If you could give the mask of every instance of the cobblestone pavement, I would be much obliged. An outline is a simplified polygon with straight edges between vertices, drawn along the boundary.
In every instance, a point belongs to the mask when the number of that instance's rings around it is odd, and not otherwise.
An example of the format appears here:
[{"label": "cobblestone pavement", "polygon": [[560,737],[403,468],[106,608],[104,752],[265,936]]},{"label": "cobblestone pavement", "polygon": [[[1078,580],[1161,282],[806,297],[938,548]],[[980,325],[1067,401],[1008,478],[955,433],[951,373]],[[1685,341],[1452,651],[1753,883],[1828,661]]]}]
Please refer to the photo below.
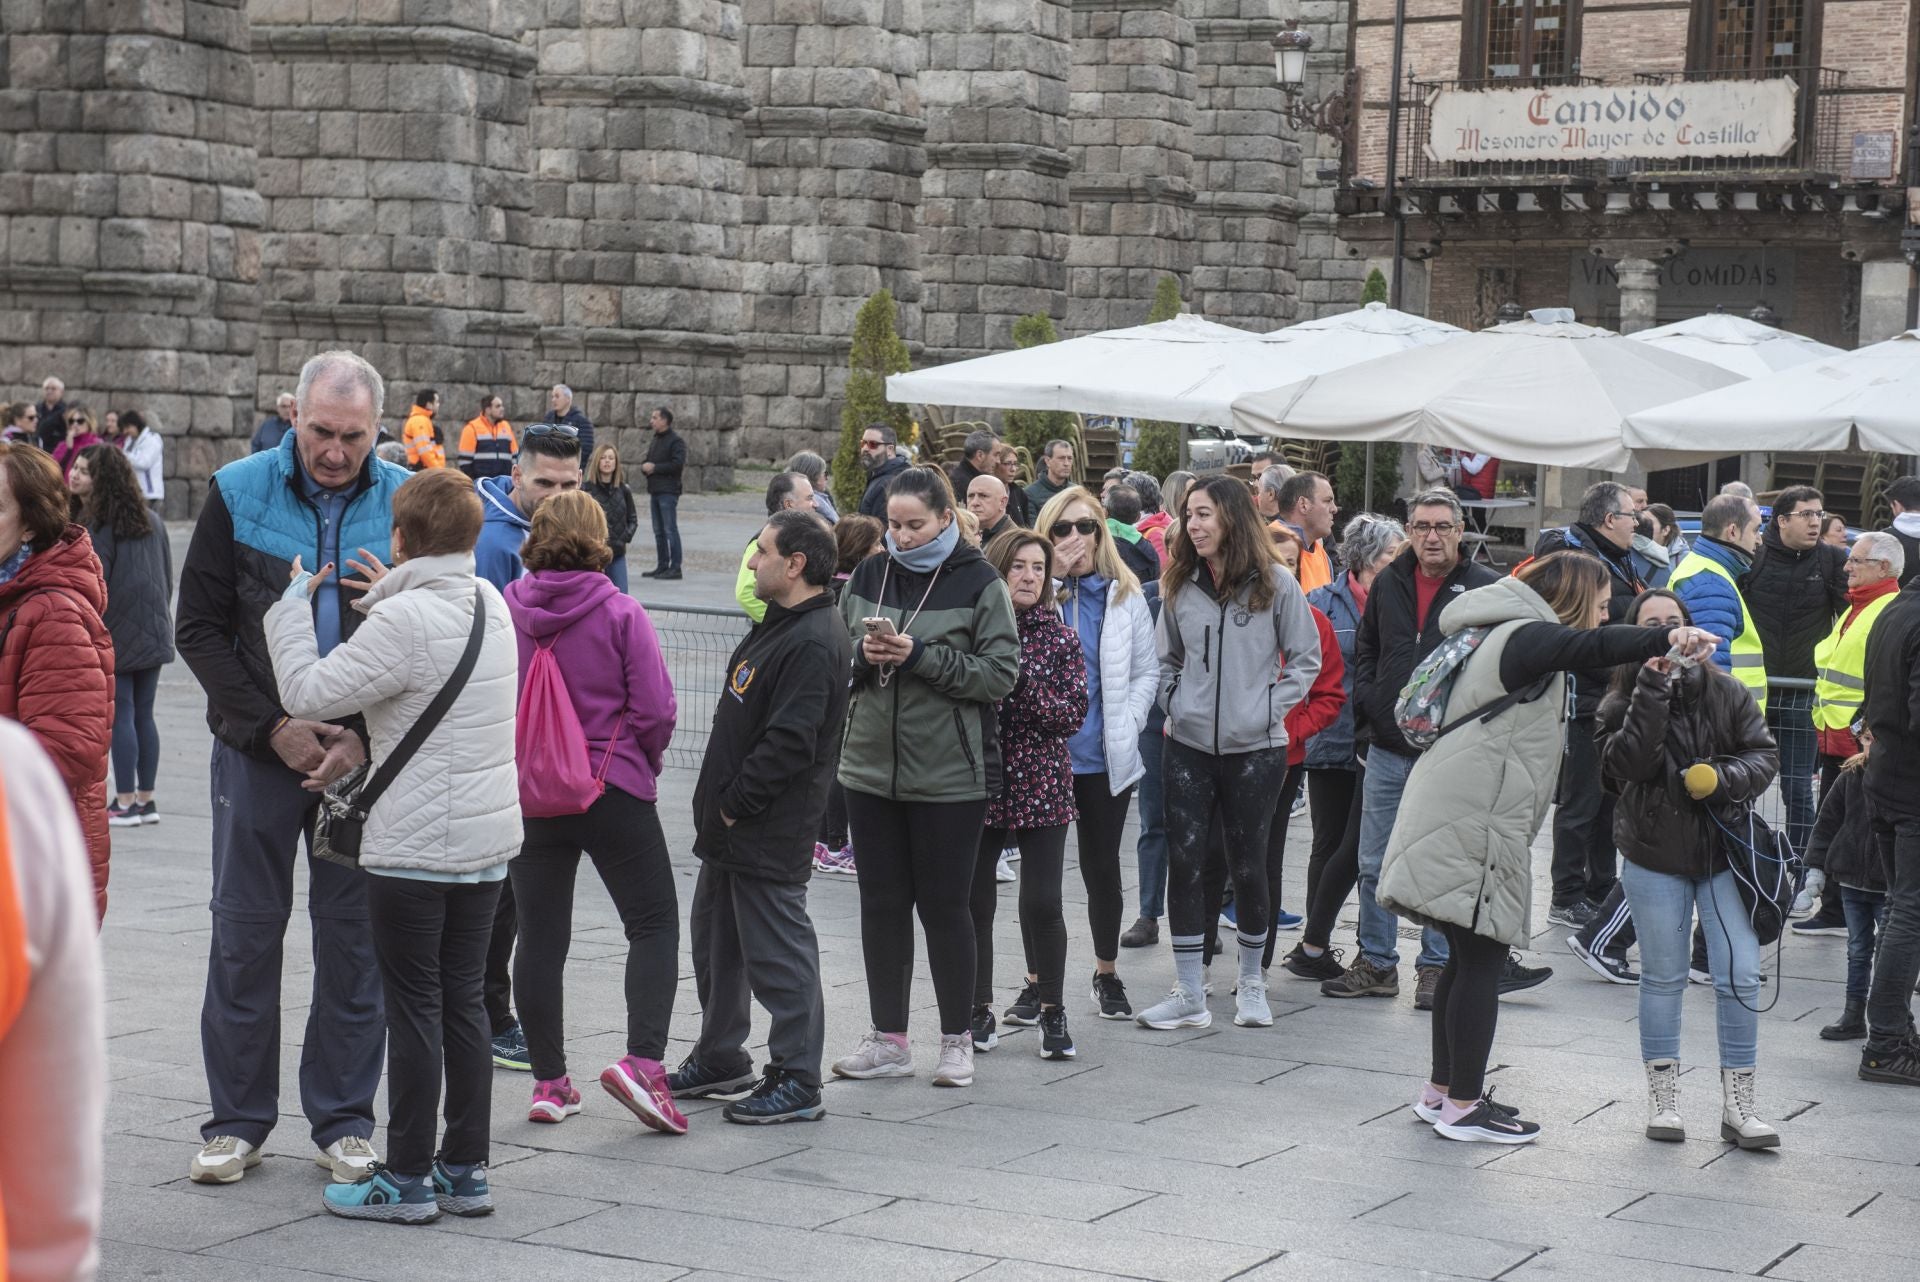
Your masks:
[{"label": "cobblestone pavement", "polygon": [[[1414,1120],[1407,1106],[1427,1064],[1428,1022],[1412,1010],[1411,949],[1400,999],[1334,1002],[1276,970],[1271,1029],[1235,1029],[1221,994],[1214,1028],[1167,1035],[1093,1018],[1080,985],[1092,968],[1078,875],[1069,867],[1070,997],[1077,1061],[1039,1061],[1034,1030],[1007,1030],[968,1090],[933,1090],[934,1006],[923,963],[916,973],[913,1038],[921,1075],[911,1080],[829,1084],[825,1122],[761,1129],[724,1124],[714,1103],[693,1104],[684,1139],[647,1132],[595,1089],[582,1115],[556,1127],[526,1123],[527,1074],[495,1074],[493,1173],[498,1213],[410,1231],[326,1217],[293,1080],[311,973],[303,897],[286,938],[282,1098],[291,1114],[266,1144],[267,1160],[235,1187],[205,1188],[185,1179],[207,1104],[196,1025],[207,949],[208,745],[198,687],[179,663],[161,681],[163,824],[115,834],[111,911],[106,924],[111,1078],[103,1276],[227,1282],[504,1275],[574,1279],[905,1278],[1405,1279],[1413,1277],[1671,1279],[1748,1274],[1780,1279],[1911,1279],[1920,1275],[1920,1095],[1855,1080],[1856,1045],[1822,1043],[1814,1033],[1840,1006],[1843,939],[1791,940],[1777,963],[1761,1037],[1760,1105],[1786,1136],[1778,1153],[1744,1154],[1718,1142],[1711,997],[1697,987],[1688,996],[1682,1107],[1694,1139],[1673,1145],[1643,1139],[1634,990],[1601,983],[1565,952],[1563,929],[1545,929],[1546,880],[1537,883],[1535,955],[1558,969],[1547,985],[1504,1001],[1491,1081],[1546,1128],[1534,1147],[1448,1144]],[[603,888],[581,878],[567,996],[571,1059],[586,1080],[622,1052],[622,939]],[[810,894],[823,952],[829,1057],[849,1047],[867,1024],[854,882],[823,876]],[[721,604],[759,505],[756,495],[689,501],[690,569],[677,600]],[[688,772],[664,779],[660,809],[676,858],[682,914],[692,891]],[[1165,944],[1120,959],[1136,1008],[1158,998],[1173,973]],[[673,1058],[690,1046],[699,1015],[683,950],[675,1012]],[[1003,886],[996,942],[1001,959],[1017,958],[1016,885]],[[1295,819],[1284,902],[1300,906],[1308,822]],[[1001,961],[999,989],[1012,997],[1016,965]]]}]

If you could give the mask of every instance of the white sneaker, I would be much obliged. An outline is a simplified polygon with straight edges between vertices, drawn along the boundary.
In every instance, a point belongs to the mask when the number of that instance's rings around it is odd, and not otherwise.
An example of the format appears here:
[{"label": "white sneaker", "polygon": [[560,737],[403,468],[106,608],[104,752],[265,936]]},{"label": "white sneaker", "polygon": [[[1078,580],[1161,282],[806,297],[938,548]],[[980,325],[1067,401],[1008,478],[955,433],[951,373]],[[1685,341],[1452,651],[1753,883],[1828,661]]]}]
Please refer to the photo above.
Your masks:
[{"label": "white sneaker", "polygon": [[1211,1014],[1202,995],[1177,983],[1164,1000],[1140,1013],[1135,1019],[1141,1026],[1159,1030],[1170,1030],[1188,1027],[1204,1028],[1211,1025]]},{"label": "white sneaker", "polygon": [[1005,851],[1003,850],[996,864],[995,879],[997,883],[1008,883],[1016,880],[1017,875],[1011,864]]},{"label": "white sneaker", "polygon": [[316,1164],[329,1170],[334,1183],[354,1183],[368,1173],[369,1169],[379,1158],[369,1140],[356,1136],[346,1136],[316,1153],[315,1160]]},{"label": "white sneaker", "polygon": [[190,1181],[211,1184],[230,1184],[242,1179],[246,1170],[258,1166],[263,1157],[255,1146],[237,1137],[224,1135],[208,1140],[190,1163]]},{"label": "white sneaker", "polygon": [[1243,978],[1237,983],[1235,1025],[1245,1027],[1270,1027],[1273,1019],[1266,995],[1266,982],[1263,976],[1255,978]]},{"label": "white sneaker", "polygon": [[938,1065],[932,1080],[936,1087],[968,1087],[973,1083],[974,1043],[970,1032],[956,1035],[942,1035]]},{"label": "white sneaker", "polygon": [[889,1077],[913,1076],[911,1050],[874,1030],[866,1034],[853,1053],[835,1061],[831,1069],[836,1076],[861,1080]]}]

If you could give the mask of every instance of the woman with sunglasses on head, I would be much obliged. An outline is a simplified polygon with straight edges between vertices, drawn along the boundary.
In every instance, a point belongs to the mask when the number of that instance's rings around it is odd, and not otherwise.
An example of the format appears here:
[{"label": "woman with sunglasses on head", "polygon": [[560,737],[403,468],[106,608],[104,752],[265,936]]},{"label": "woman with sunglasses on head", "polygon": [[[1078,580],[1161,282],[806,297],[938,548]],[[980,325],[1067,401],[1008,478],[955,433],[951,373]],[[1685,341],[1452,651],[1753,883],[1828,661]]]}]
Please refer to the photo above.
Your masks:
[{"label": "woman with sunglasses on head", "polygon": [[1041,1057],[1067,1060],[1075,1055],[1062,1000],[1068,938],[1061,903],[1067,826],[1076,818],[1070,739],[1080,728],[1088,711],[1086,667],[1077,635],[1062,619],[1055,603],[1053,548],[1045,535],[1014,528],[997,537],[987,548],[987,559],[1008,584],[1020,640],[1020,669],[1015,688],[997,705],[997,724],[1005,771],[1002,789],[989,801],[973,877],[972,906],[976,945],[976,982],[973,1030],[975,1051],[991,1049],[998,1041],[990,1006],[993,978],[992,928],[997,906],[996,864],[1008,843],[1018,843],[1025,873],[1019,878],[1019,917],[1025,962],[1026,986],[1004,1016],[1008,1025],[1041,1027]]},{"label": "woman with sunglasses on head", "polygon": [[873,1026],[853,1052],[832,1064],[836,1076],[859,1079],[910,1076],[914,1070],[907,1036],[916,912],[926,935],[927,957],[938,1005],[940,1044],[935,1086],[968,1087],[973,1079],[974,926],[968,897],[988,800],[1002,785],[994,705],[1012,691],[1019,673],[1019,640],[1007,585],[975,548],[962,543],[950,488],[936,470],[908,467],[886,482],[887,553],[859,562],[840,595],[841,614],[855,640],[851,695],[837,776],[845,791],[852,840],[858,845],[862,943]]},{"label": "woman with sunglasses on head", "polygon": [[1443,1139],[1518,1144],[1536,1139],[1540,1128],[1482,1093],[1497,1020],[1499,983],[1511,949],[1530,943],[1534,900],[1532,844],[1555,793],[1568,719],[1566,673],[1647,660],[1676,649],[1691,660],[1710,659],[1716,637],[1695,627],[1599,627],[1612,592],[1611,572],[1602,560],[1573,550],[1539,556],[1513,575],[1457,596],[1441,613],[1442,655],[1471,629],[1482,630],[1476,645],[1459,657],[1434,738],[1412,767],[1384,858],[1375,895],[1380,906],[1445,933],[1450,950],[1433,995],[1432,1067],[1413,1108]]},{"label": "woman with sunglasses on head", "polygon": [[1169,913],[1177,981],[1167,998],[1137,1016],[1149,1028],[1205,1027],[1211,1023],[1202,977],[1204,947],[1214,914],[1203,889],[1209,830],[1217,814],[1221,823],[1237,915],[1239,970],[1235,1023],[1252,1027],[1271,1024],[1261,967],[1270,922],[1265,863],[1274,800],[1286,775],[1286,716],[1306,695],[1322,665],[1317,632],[1304,596],[1281,564],[1244,484],[1233,477],[1217,476],[1191,485],[1183,497],[1179,523],[1166,534],[1170,560],[1161,582],[1163,603],[1157,627],[1160,703],[1167,714],[1164,777],[1169,854]]},{"label": "woman with sunglasses on head", "polygon": [[1145,771],[1138,745],[1159,678],[1151,615],[1137,578],[1121,559],[1099,500],[1084,487],[1072,486],[1051,497],[1041,508],[1036,528],[1052,539],[1061,613],[1078,636],[1085,663],[1088,704],[1086,718],[1070,740],[1078,859],[1086,891],[1095,962],[1090,994],[1095,1014],[1104,1019],[1129,1019],[1134,1013],[1115,969],[1124,907],[1120,869],[1120,844],[1133,789]]}]

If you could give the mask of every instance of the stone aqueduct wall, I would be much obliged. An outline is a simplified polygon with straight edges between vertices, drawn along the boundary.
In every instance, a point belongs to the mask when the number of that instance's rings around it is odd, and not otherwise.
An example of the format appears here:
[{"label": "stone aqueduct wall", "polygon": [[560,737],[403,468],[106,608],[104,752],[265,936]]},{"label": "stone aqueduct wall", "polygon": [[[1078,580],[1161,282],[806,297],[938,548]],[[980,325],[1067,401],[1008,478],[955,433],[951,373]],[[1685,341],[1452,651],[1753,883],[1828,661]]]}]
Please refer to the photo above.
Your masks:
[{"label": "stone aqueduct wall", "polygon": [[170,512],[185,515],[309,354],[333,344],[361,349],[388,375],[391,423],[419,385],[442,391],[444,425],[456,432],[485,389],[504,393],[516,424],[540,414],[548,384],[567,381],[630,458],[642,451],[646,407],[665,401],[688,428],[697,485],[727,484],[735,459],[769,459],[831,441],[854,310],[878,287],[892,289],[918,362],[944,361],[1006,347],[1018,316],[1045,311],[1068,333],[1139,322],[1160,274],[1179,276],[1191,310],[1259,330],[1295,317],[1300,143],[1280,118],[1268,42],[1295,0],[72,0],[0,0],[0,394],[22,394],[58,372],[78,400],[150,408],[169,438]]}]

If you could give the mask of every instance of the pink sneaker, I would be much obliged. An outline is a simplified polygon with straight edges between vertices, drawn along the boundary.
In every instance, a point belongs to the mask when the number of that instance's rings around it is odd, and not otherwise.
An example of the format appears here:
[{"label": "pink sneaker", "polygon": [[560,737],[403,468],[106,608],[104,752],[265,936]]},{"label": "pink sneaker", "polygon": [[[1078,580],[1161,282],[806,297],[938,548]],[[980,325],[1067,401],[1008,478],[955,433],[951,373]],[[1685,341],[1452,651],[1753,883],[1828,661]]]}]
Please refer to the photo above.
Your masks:
[{"label": "pink sneaker", "polygon": [[606,1091],[631,1111],[639,1121],[655,1130],[678,1135],[687,1133],[687,1120],[675,1104],[667,1084],[665,1070],[659,1061],[629,1055],[603,1071],[599,1079]]},{"label": "pink sneaker", "polygon": [[819,872],[857,876],[854,853],[850,844],[844,851],[830,851],[817,844],[815,859],[815,867]]},{"label": "pink sneaker", "polygon": [[557,1079],[536,1081],[528,1114],[529,1121],[540,1123],[559,1123],[567,1117],[582,1112],[581,1095],[567,1076]]},{"label": "pink sneaker", "polygon": [[[825,843],[816,841],[813,853],[813,866],[816,871],[824,872],[828,870],[828,861],[834,854]],[[111,813],[111,806],[108,811]]]}]

